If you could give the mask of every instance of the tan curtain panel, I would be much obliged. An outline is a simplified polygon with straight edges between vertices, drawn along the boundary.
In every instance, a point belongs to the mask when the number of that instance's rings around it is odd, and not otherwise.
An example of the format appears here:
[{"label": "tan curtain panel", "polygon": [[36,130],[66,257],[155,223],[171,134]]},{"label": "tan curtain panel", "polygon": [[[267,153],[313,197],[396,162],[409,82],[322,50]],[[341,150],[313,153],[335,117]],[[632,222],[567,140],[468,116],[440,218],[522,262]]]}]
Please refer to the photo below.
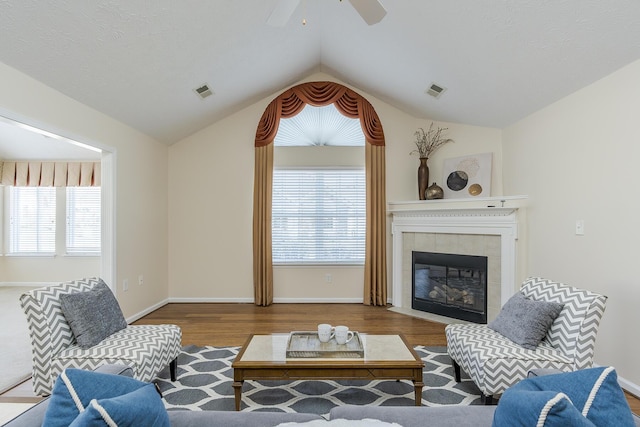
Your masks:
[{"label": "tan curtain panel", "polygon": [[384,146],[367,144],[365,147],[366,189],[366,225],[364,285],[364,305],[385,306],[387,302],[387,279],[386,244],[386,178],[385,153]]},{"label": "tan curtain panel", "polygon": [[73,186],[100,186],[100,176],[101,170],[99,162],[18,162],[6,161],[2,163],[2,174],[0,184],[7,186],[54,186],[58,187]]},{"label": "tan curtain panel", "polygon": [[386,210],[385,175],[385,142],[383,129],[376,112],[369,102],[353,90],[334,82],[309,82],[290,88],[272,101],[265,110],[256,129],[255,148],[254,203],[253,221],[254,293],[256,305],[265,306],[273,303],[273,283],[271,221],[273,165],[273,142],[278,131],[280,119],[293,117],[301,111],[305,105],[322,106],[333,104],[345,116],[351,118],[359,118],[366,141],[366,192],[367,214],[364,286],[364,305],[386,305],[387,298],[386,269]]},{"label": "tan curtain panel", "polygon": [[254,303],[259,306],[269,306],[273,301],[273,276],[272,253],[272,193],[273,171],[273,156],[274,150],[273,143],[265,146],[256,147],[255,152],[254,201],[253,230],[253,265],[254,287]]}]

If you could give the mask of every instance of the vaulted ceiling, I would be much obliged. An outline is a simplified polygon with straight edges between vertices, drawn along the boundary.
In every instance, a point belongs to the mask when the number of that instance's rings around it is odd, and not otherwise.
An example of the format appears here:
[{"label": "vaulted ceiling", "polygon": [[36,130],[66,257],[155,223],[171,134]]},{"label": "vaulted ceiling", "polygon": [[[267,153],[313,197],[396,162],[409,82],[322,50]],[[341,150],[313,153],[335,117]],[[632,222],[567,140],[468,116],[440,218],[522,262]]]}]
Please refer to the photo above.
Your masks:
[{"label": "vaulted ceiling", "polygon": [[[502,128],[640,58],[640,1],[628,0],[380,0],[388,14],[377,24],[368,26],[347,0],[301,0],[291,19],[282,27],[269,26],[266,22],[277,0],[96,0],[0,0],[0,61],[75,99],[121,121],[169,145],[274,92],[279,91],[317,71],[323,71],[393,105],[414,117]],[[447,89],[437,100],[424,92],[433,82]],[[193,90],[206,82],[214,94],[202,100]]]}]

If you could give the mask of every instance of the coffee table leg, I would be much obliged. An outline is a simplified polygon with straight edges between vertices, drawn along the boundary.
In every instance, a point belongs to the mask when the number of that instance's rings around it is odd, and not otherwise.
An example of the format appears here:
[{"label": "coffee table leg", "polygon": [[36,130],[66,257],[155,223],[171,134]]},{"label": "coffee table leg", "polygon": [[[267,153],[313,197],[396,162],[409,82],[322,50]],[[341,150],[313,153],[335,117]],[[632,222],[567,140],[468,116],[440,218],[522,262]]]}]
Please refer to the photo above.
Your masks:
[{"label": "coffee table leg", "polygon": [[240,411],[241,407],[241,397],[243,382],[242,380],[238,381],[234,381],[232,385],[234,389],[235,401],[235,409],[236,411]]},{"label": "coffee table leg", "polygon": [[420,380],[421,381],[417,381],[413,380],[415,392],[414,390],[415,396],[415,406],[421,406],[422,394],[422,389],[424,385],[424,383]]}]

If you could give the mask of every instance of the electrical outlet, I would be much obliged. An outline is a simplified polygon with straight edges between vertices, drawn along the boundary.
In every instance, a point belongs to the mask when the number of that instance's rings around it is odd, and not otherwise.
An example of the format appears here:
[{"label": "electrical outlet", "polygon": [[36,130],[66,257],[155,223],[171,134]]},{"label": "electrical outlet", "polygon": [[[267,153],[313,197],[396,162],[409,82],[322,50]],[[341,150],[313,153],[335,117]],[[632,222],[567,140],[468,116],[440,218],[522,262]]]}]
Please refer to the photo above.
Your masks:
[{"label": "electrical outlet", "polygon": [[142,274],[138,276],[138,283],[141,287],[144,283],[144,279]]},{"label": "electrical outlet", "polygon": [[332,275],[328,273],[326,274],[325,275],[325,282],[328,283],[332,283]]},{"label": "electrical outlet", "polygon": [[584,235],[585,229],[584,220],[576,220],[575,229],[575,234],[578,235]]},{"label": "electrical outlet", "polygon": [[128,279],[124,279],[122,284],[123,286],[123,291],[128,291],[129,287],[129,283]]}]

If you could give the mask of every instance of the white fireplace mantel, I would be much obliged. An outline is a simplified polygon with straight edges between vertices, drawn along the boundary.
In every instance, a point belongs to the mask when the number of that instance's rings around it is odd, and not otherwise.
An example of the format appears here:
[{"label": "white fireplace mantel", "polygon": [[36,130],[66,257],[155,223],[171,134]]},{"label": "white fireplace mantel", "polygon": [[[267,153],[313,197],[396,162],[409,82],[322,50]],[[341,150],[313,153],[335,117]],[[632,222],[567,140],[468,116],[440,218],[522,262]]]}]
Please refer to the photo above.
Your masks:
[{"label": "white fireplace mantel", "polygon": [[513,196],[476,199],[453,199],[399,202],[388,202],[388,211],[392,216],[393,273],[392,277],[393,303],[394,307],[402,307],[403,277],[403,243],[404,233],[437,233],[467,235],[474,234],[500,236],[501,249],[500,256],[500,306],[504,304],[516,290],[517,242],[519,235],[519,226],[523,219],[522,211],[526,203],[526,196]]}]

